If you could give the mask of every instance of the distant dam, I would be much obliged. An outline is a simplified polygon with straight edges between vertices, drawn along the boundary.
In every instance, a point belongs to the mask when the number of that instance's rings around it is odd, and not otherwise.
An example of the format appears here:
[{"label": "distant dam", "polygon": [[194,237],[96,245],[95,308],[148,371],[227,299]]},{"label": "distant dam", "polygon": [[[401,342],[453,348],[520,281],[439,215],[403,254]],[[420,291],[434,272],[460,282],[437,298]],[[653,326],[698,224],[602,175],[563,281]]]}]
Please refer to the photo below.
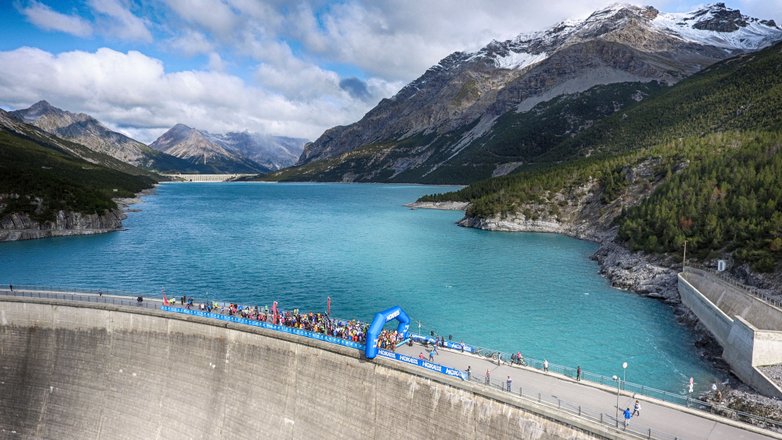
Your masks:
[{"label": "distant dam", "polygon": [[227,174],[184,174],[178,173],[176,174],[161,174],[164,176],[170,178],[174,181],[179,182],[222,182],[231,181],[240,178],[254,176],[258,174],[243,174],[239,173]]},{"label": "distant dam", "polygon": [[367,362],[357,350],[323,342],[219,321],[143,308],[47,299],[0,297],[0,438],[45,439],[192,439],[321,438],[490,438],[555,439],[624,438],[621,432],[489,389],[421,369],[382,359]]}]

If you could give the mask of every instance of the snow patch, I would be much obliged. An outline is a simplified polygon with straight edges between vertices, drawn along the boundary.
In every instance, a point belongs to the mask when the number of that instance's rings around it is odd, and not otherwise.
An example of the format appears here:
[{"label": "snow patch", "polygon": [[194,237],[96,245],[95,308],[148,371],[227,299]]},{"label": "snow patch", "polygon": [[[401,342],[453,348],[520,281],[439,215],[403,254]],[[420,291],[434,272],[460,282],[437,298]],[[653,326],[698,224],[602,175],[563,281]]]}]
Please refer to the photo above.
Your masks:
[{"label": "snow patch", "polygon": [[524,52],[515,52],[511,51],[507,56],[494,58],[496,67],[506,69],[523,69],[527,67],[540,62],[544,60],[548,57],[547,53],[543,52],[539,54],[532,54]]},{"label": "snow patch", "polygon": [[660,13],[652,22],[652,26],[658,30],[667,31],[686,41],[728,49],[751,50],[761,49],[782,38],[782,30],[762,23],[755,18],[743,17],[748,21],[747,25],[732,32],[721,32],[694,28],[692,25],[698,22],[711,17],[711,13],[699,16],[696,21],[692,13]]}]

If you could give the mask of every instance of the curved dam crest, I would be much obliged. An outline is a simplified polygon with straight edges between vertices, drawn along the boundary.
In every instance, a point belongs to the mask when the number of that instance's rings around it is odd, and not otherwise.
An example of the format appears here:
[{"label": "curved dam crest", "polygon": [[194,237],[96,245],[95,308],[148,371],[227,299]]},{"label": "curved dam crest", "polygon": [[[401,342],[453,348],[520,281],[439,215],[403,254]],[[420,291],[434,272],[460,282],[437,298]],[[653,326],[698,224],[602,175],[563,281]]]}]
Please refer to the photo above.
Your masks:
[{"label": "curved dam crest", "polygon": [[175,316],[152,310],[125,311],[117,306],[101,304],[67,304],[54,300],[21,301],[13,298],[0,302],[0,415],[0,438],[45,439],[204,439],[309,438],[493,438],[550,439],[615,438],[603,428],[581,420],[564,420],[547,408],[537,408],[492,390],[477,391],[474,385],[385,360],[367,361],[355,350],[313,340],[189,316]]}]

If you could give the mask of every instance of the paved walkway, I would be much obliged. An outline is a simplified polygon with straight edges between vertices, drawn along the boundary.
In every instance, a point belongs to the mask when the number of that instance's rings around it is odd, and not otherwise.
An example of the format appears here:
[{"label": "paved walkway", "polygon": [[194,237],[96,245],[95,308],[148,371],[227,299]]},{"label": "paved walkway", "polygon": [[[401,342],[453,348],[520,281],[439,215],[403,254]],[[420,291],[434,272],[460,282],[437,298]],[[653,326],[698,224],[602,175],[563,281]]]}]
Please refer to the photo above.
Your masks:
[{"label": "paved walkway", "polygon": [[[547,374],[534,369],[511,366],[504,363],[500,366],[484,358],[438,347],[438,354],[434,362],[465,371],[470,365],[473,381],[484,383],[485,372],[489,370],[493,388],[503,387],[508,376],[512,378],[512,393],[517,394],[521,391],[523,395],[537,400],[539,393],[541,400],[557,405],[559,402],[571,412],[578,412],[579,404],[583,412],[597,418],[602,414],[605,423],[615,424],[617,393],[599,385],[575,381],[562,375],[551,373]],[[638,395],[641,406],[641,416],[631,418],[629,431],[647,436],[651,428],[652,438],[688,440],[734,440],[782,438],[782,435],[776,436],[764,435],[733,426],[726,422],[716,421],[697,414],[688,412],[683,408],[679,409],[674,405],[670,406],[647,400]],[[428,360],[428,350],[417,342],[411,347],[404,345],[397,348],[397,352],[416,358],[422,351]],[[619,415],[621,427],[622,410],[628,407],[632,410],[635,399],[627,395],[619,395]]]}]

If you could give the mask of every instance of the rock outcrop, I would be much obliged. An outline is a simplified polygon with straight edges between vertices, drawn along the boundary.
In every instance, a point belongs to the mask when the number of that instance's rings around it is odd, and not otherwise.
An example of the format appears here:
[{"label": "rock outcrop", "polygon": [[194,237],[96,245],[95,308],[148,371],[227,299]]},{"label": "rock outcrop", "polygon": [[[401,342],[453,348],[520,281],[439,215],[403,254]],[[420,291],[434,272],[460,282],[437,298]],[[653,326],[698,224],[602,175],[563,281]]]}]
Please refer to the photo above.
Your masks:
[{"label": "rock outcrop", "polygon": [[5,216],[0,221],[0,241],[8,241],[23,240],[62,236],[95,234],[115,231],[121,229],[125,215],[121,209],[109,210],[102,214],[85,214],[73,212],[58,211],[54,220],[50,221],[40,222],[33,219],[27,214],[15,213]]}]

